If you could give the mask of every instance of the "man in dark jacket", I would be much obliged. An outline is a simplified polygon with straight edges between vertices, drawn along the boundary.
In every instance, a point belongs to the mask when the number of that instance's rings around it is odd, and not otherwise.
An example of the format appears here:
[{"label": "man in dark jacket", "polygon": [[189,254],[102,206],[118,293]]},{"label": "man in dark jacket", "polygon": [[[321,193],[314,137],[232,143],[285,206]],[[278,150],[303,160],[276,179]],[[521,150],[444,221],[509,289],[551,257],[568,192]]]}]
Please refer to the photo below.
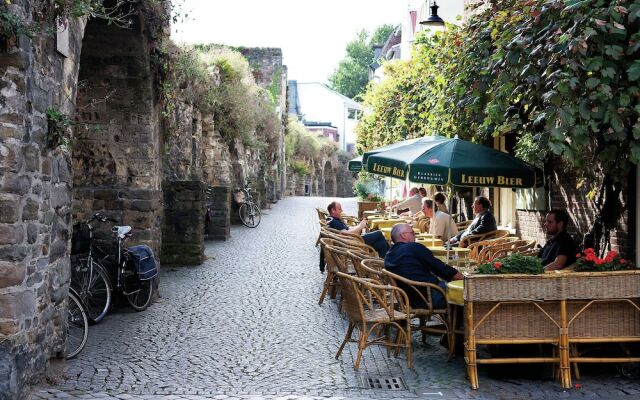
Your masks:
[{"label": "man in dark jacket", "polygon": [[467,229],[452,238],[449,243],[455,246],[459,244],[466,236],[485,233],[497,230],[497,224],[495,219],[489,210],[491,203],[486,197],[479,196],[474,199],[473,206],[473,210],[475,217],[474,219]]},{"label": "man in dark jacket", "polygon": [[[415,242],[415,234],[412,227],[408,224],[396,224],[391,231],[391,237],[394,244],[388,252],[385,258],[385,269],[391,272],[411,280],[432,283],[446,289],[446,282],[438,280],[438,277],[446,281],[459,280],[464,278],[460,272],[434,257],[430,250],[421,244]],[[411,306],[418,308],[425,306],[419,295],[410,289],[403,288],[408,295]],[[432,299],[434,308],[442,308],[446,306],[446,300],[439,291],[432,290]]]}]

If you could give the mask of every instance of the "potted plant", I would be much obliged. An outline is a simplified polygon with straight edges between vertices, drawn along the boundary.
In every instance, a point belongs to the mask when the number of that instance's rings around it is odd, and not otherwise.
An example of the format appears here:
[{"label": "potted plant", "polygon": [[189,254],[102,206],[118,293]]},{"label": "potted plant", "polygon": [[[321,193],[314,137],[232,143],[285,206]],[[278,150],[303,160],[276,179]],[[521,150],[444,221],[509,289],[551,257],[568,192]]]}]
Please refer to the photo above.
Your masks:
[{"label": "potted plant", "polygon": [[597,257],[593,248],[586,248],[584,252],[576,254],[577,260],[574,269],[577,272],[617,271],[635,269],[635,266],[630,262],[620,257],[619,253],[613,250],[608,252],[604,258]]},{"label": "potted plant", "polygon": [[358,199],[358,218],[363,218],[363,211],[375,210],[379,208],[384,208],[385,205],[380,194],[380,184],[379,179],[368,173],[360,171],[358,178],[353,184],[353,191]]}]

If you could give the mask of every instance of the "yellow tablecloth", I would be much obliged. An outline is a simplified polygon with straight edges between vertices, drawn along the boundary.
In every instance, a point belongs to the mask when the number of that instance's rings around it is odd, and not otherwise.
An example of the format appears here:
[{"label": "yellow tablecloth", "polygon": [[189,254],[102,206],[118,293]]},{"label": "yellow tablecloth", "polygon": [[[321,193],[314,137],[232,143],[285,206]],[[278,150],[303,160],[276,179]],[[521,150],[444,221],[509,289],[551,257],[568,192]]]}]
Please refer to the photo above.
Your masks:
[{"label": "yellow tablecloth", "polygon": [[447,289],[446,293],[447,301],[451,304],[462,306],[464,305],[464,300],[463,296],[464,288],[464,280],[458,280],[452,281],[447,283]]},{"label": "yellow tablecloth", "polygon": [[375,218],[370,220],[369,221],[370,227],[372,230],[375,229],[390,228],[399,223],[406,223],[405,219],[401,218],[383,219]]},{"label": "yellow tablecloth", "polygon": [[432,237],[416,237],[416,242],[420,243],[421,244],[430,249],[432,247],[439,247],[443,246],[443,241],[440,239]]},{"label": "yellow tablecloth", "polygon": [[[425,245],[434,255],[446,256],[447,252],[447,249],[441,245],[439,246],[431,246],[429,239],[421,244]],[[461,258],[468,257],[471,252],[471,250],[467,248],[456,247],[452,247],[449,252],[449,256],[456,255]]]}]

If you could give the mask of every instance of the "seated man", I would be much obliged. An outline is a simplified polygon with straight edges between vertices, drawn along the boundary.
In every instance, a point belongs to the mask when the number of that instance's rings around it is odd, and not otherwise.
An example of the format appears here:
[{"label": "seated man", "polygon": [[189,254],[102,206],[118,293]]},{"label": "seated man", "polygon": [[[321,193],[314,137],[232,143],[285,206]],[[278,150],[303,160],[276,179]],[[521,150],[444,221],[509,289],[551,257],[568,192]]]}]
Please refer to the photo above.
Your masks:
[{"label": "seated man", "polygon": [[381,231],[378,231],[362,234],[363,229],[366,227],[366,220],[362,220],[357,226],[350,228],[341,220],[342,208],[339,202],[334,201],[328,205],[328,211],[331,217],[328,221],[328,226],[331,228],[342,231],[346,231],[346,233],[356,235],[361,235],[365,243],[373,247],[378,252],[379,256],[384,258],[389,248],[389,245]]},{"label": "seated man", "polygon": [[473,211],[475,215],[475,218],[465,231],[459,233],[451,239],[449,243],[455,246],[459,244],[461,240],[470,235],[481,234],[497,230],[496,220],[489,210],[491,203],[486,197],[479,196],[474,199],[473,206]]},{"label": "seated man", "polygon": [[[408,224],[396,224],[391,231],[392,240],[394,244],[388,252],[384,264],[386,270],[411,280],[430,283],[438,285],[444,289],[447,284],[443,281],[439,281],[438,277],[447,281],[464,279],[463,274],[434,257],[430,250],[415,241],[415,234],[412,227]],[[410,289],[404,288],[400,285],[407,294],[412,307],[417,308],[426,307],[419,295]],[[432,290],[433,308],[442,308],[446,306],[446,300],[441,293]]]},{"label": "seated man", "polygon": [[569,221],[568,213],[563,210],[552,210],[547,214],[544,225],[545,233],[552,236],[541,250],[539,254],[542,264],[547,271],[558,270],[572,265],[576,260],[577,246],[572,237],[565,231]]},{"label": "seated man", "polygon": [[404,210],[408,209],[409,215],[413,215],[417,213],[421,210],[422,204],[422,197],[419,192],[418,188],[414,188],[416,187],[410,189],[409,195],[410,197],[401,202],[391,206],[392,210],[394,208],[398,210]]},{"label": "seated man", "polygon": [[431,218],[430,224],[429,233],[434,235],[446,241],[458,233],[458,230],[452,217],[447,213],[437,210],[434,211],[434,201],[430,199],[423,199],[423,204],[422,211],[425,217]]}]

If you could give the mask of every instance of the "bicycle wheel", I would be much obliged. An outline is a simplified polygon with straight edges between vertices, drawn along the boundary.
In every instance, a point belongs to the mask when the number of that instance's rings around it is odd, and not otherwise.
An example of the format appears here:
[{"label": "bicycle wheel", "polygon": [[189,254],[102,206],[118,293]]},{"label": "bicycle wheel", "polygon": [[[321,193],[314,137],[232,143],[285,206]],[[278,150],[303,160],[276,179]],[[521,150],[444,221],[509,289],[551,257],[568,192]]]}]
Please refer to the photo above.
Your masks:
[{"label": "bicycle wheel", "polygon": [[112,286],[107,273],[104,268],[94,261],[92,263],[92,268],[87,264],[92,260],[87,260],[84,265],[76,266],[72,269],[72,277],[71,286],[75,289],[86,308],[88,318],[90,323],[94,324],[102,320],[107,313],[112,303]]},{"label": "bicycle wheel", "polygon": [[152,297],[153,293],[153,280],[151,279],[149,280],[139,281],[135,290],[125,292],[125,296],[127,301],[134,310],[139,311],[143,311],[147,309],[151,302]]},{"label": "bicycle wheel", "polygon": [[69,292],[67,308],[67,318],[65,350],[65,358],[70,359],[79,354],[83,349],[86,344],[88,336],[88,319],[83,305],[80,299],[72,288],[70,288]]},{"label": "bicycle wheel", "polygon": [[253,203],[243,203],[240,207],[239,211],[239,215],[242,223],[247,227],[254,228],[258,226],[260,222],[261,217],[260,213],[260,209]]}]

